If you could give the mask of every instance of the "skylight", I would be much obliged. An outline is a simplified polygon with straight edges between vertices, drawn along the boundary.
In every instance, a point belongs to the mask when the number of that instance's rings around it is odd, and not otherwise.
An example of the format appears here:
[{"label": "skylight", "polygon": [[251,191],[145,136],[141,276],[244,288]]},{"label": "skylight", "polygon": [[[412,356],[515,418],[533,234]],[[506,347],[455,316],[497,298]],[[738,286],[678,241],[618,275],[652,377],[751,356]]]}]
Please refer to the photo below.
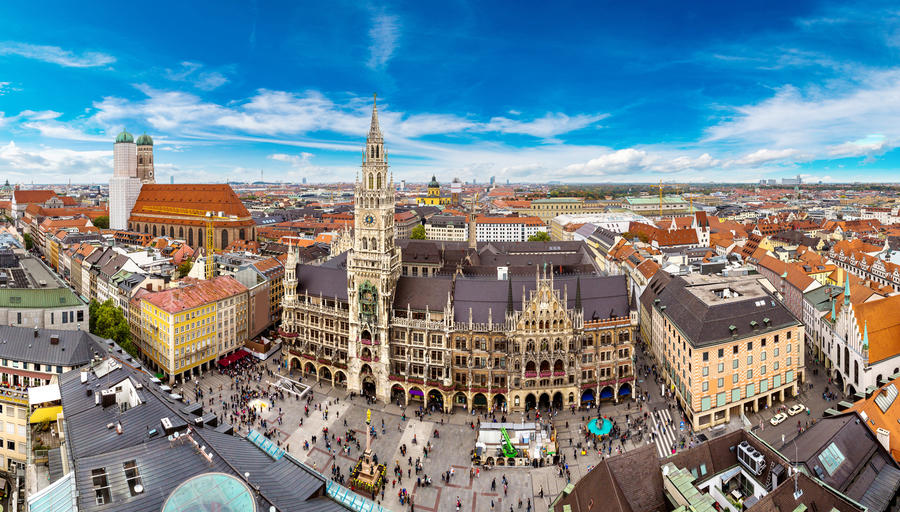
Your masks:
[{"label": "skylight", "polygon": [[829,475],[833,475],[846,458],[832,441],[823,452],[819,454],[818,458],[825,468]]},{"label": "skylight", "polygon": [[887,386],[875,396],[875,402],[884,414],[897,397],[898,393],[896,386],[892,383]]}]

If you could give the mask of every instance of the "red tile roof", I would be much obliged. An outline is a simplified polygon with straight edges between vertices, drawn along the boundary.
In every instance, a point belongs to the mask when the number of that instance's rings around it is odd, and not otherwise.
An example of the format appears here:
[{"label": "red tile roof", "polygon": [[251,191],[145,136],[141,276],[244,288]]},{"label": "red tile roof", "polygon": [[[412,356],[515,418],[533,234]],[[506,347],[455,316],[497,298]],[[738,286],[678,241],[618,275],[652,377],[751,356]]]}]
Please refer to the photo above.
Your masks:
[{"label": "red tile roof", "polygon": [[660,247],[687,245],[694,245],[699,244],[696,230],[692,229],[681,229],[670,231],[661,229],[655,226],[639,222],[631,222],[629,226],[629,232],[636,235],[644,235],[651,241],[656,241]]},{"label": "red tile roof", "polygon": [[22,204],[43,203],[50,199],[50,198],[57,197],[56,193],[51,190],[16,190],[14,193],[14,199],[17,204]]},{"label": "red tile roof", "polygon": [[169,313],[177,313],[234,296],[247,291],[246,287],[230,276],[219,276],[209,280],[202,280],[187,278],[181,281],[183,286],[151,293],[145,296],[144,300]]},{"label": "red tile roof", "polygon": [[172,218],[178,215],[151,211],[147,209],[160,206],[218,212],[222,212],[227,216],[236,216],[238,222],[217,220],[215,224],[226,223],[230,226],[254,225],[249,212],[228,184],[144,184],[132,211],[130,220],[145,222],[156,222],[166,224],[205,225],[205,221],[201,218],[191,217]]}]

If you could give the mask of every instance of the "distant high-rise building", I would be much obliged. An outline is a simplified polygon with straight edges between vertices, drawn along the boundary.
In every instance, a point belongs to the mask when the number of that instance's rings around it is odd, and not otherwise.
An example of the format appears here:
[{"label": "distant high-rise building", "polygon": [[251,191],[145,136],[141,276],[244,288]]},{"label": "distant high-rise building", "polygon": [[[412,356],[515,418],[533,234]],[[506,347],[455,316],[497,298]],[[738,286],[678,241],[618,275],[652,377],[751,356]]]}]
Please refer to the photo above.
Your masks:
[{"label": "distant high-rise building", "polygon": [[304,177],[302,179],[302,184],[305,185],[307,184],[307,179],[308,178]]},{"label": "distant high-rise building", "polygon": [[459,205],[460,203],[462,192],[462,183],[459,178],[455,178],[451,183],[451,204],[455,205]]},{"label": "distant high-rise building", "polygon": [[405,179],[400,181],[400,189],[401,191],[405,191],[406,187],[406,184]]},{"label": "distant high-rise building", "polygon": [[170,175],[170,184],[174,184],[174,175]]},{"label": "distant high-rise building", "polygon": [[495,183],[495,176],[491,176],[490,179],[490,184],[492,187]]},{"label": "distant high-rise building", "polygon": [[127,229],[129,216],[141,189],[142,183],[154,183],[153,146],[152,138],[145,134],[140,136],[136,144],[131,134],[124,130],[115,138],[114,149],[114,176],[110,179],[109,193],[110,228],[120,230]]}]

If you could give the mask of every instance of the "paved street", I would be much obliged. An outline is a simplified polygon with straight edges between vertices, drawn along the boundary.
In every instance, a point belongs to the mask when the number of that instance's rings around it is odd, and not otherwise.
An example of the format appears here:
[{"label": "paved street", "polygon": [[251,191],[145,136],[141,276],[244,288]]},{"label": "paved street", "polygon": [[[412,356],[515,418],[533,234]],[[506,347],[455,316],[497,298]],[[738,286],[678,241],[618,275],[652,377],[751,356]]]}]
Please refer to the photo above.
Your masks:
[{"label": "paved street", "polygon": [[[433,511],[454,510],[457,498],[462,502],[464,511],[488,511],[492,501],[496,511],[518,510],[518,500],[522,499],[524,511],[530,499],[535,511],[546,511],[551,501],[567,484],[566,469],[573,483],[581,478],[604,457],[627,451],[656,439],[659,457],[665,457],[694,439],[675,405],[661,397],[659,385],[642,373],[638,377],[637,395],[647,392],[648,400],[601,405],[600,413],[629,435],[624,442],[618,439],[595,447],[585,441],[582,427],[595,411],[560,411],[550,419],[557,431],[562,461],[561,467],[493,469],[470,478],[470,455],[476,435],[471,423],[491,419],[459,410],[453,414],[426,413],[421,420],[414,416],[419,404],[402,407],[392,404],[372,404],[372,424],[377,428],[372,447],[379,461],[387,464],[388,485],[383,495],[376,496],[376,501],[393,510],[402,510],[397,493],[404,488],[413,496],[416,510]],[[330,478],[338,473],[346,478],[365,444],[365,417],[368,406],[364,398],[348,396],[345,390],[312,383],[309,416],[303,414],[306,401],[287,394],[261,413],[259,420],[267,420],[267,428],[263,428],[260,421],[253,425],[235,425],[242,435],[251,427],[261,431],[272,430],[272,437],[297,458]],[[788,441],[797,435],[797,419],[805,426],[807,420],[821,417],[825,409],[835,404],[821,399],[826,385],[823,370],[816,376],[809,372],[814,389],[802,392],[800,401],[811,408],[811,414],[792,417],[776,427],[768,423],[777,408],[766,409],[748,417],[754,431],[776,447],[781,446],[781,435]],[[232,378],[209,371],[198,383],[205,392],[204,405],[225,420],[231,412],[224,405],[231,393]],[[274,360],[253,368],[258,374],[249,387],[270,392],[278,379]],[[533,414],[511,413],[507,421],[533,421]],[[193,380],[183,388],[184,396],[193,399],[198,382]],[[715,433],[719,434],[742,427],[740,418],[733,418],[730,424]],[[345,442],[348,430],[356,435],[360,448]],[[332,439],[329,451],[322,434],[326,426]],[[638,368],[646,364],[642,351],[638,350]],[[441,474],[452,470],[450,481],[444,481]],[[509,482],[505,494],[501,483],[504,475]],[[432,485],[424,486],[421,479],[431,477]],[[423,468],[417,476],[415,469],[417,459]],[[397,465],[402,471],[400,478],[392,472]],[[440,431],[440,439],[432,438],[435,430]],[[401,454],[402,444],[407,448],[406,456]],[[790,399],[785,405],[793,405],[798,400]],[[340,436],[343,446],[336,445]],[[423,449],[429,446],[427,458]]]}]

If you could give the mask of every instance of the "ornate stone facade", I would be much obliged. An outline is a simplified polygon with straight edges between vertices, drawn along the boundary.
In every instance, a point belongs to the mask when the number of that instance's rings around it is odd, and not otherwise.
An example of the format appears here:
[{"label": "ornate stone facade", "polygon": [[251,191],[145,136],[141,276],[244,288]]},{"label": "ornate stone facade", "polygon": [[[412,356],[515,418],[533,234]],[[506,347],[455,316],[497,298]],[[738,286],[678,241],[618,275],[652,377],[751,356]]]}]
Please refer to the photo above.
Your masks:
[{"label": "ornate stone facade", "polygon": [[[282,326],[283,354],[291,368],[312,377],[387,401],[406,403],[417,401],[440,408],[460,407],[518,411],[541,406],[570,407],[605,399],[618,400],[633,394],[633,338],[636,321],[628,302],[624,278],[603,276],[580,260],[578,245],[507,244],[503,246],[504,272],[497,272],[497,247],[432,246],[434,259],[425,258],[419,245],[407,254],[394,243],[394,188],[377,114],[374,108],[356,192],[352,248],[319,266],[299,265],[296,250],[289,251],[285,272]],[[402,267],[427,262],[434,267],[425,278],[401,272]],[[474,266],[480,255],[487,263]],[[446,261],[456,253],[454,264]]]}]

